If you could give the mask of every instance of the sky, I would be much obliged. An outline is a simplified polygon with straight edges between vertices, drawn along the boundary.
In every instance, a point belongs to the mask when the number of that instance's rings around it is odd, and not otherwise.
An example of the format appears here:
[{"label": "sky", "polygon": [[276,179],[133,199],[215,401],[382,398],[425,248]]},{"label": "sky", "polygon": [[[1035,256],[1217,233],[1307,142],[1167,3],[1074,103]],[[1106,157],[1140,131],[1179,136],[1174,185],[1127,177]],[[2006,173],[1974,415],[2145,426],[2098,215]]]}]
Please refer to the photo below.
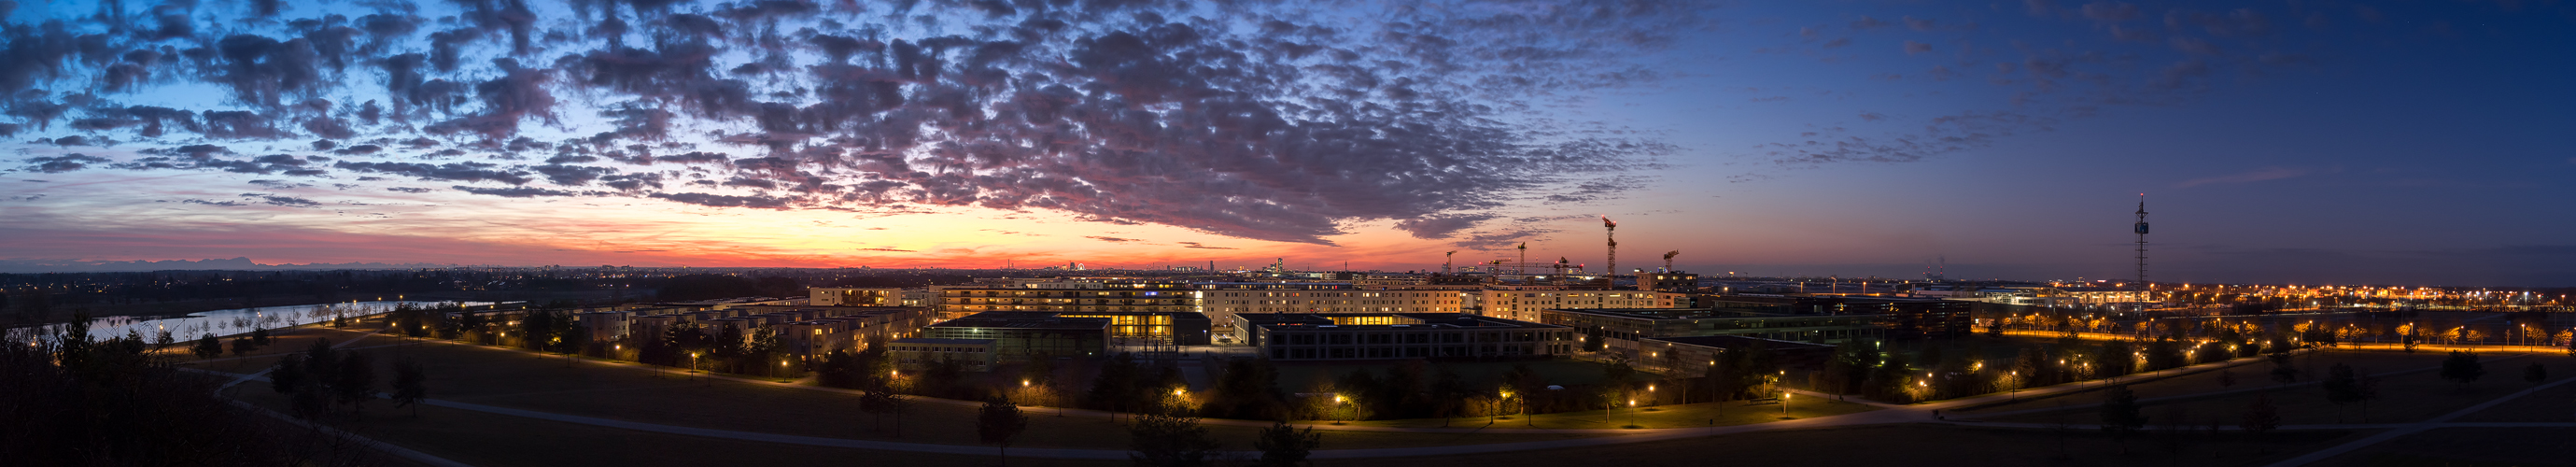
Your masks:
[{"label": "sky", "polygon": [[2150,279],[2164,282],[2576,286],[2576,89],[2576,6],[2561,2],[1468,2],[865,1],[0,2],[0,263],[16,265],[247,257],[261,263],[834,267],[1191,266],[1420,270],[1519,258],[1607,267],[1602,217],[1619,222],[1620,269],[1656,268],[1669,250],[1677,268],[1695,273],[1918,278],[1937,264],[1950,278],[2122,279],[2136,276],[2131,228],[2142,193],[2151,212]]}]

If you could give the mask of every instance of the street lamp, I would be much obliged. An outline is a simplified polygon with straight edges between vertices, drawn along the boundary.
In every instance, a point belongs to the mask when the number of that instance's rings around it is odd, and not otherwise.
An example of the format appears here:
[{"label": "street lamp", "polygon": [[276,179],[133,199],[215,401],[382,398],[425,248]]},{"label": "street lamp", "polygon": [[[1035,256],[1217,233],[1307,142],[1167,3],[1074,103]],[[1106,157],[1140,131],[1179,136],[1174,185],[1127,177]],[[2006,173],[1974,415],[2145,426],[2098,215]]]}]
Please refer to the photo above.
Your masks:
[{"label": "street lamp", "polygon": [[[1343,405],[1347,400],[1344,396],[1339,394],[1334,394],[1334,403],[1338,406]],[[1342,424],[1343,422],[1338,421],[1334,424]],[[1345,417],[1346,419],[1350,417]]]}]

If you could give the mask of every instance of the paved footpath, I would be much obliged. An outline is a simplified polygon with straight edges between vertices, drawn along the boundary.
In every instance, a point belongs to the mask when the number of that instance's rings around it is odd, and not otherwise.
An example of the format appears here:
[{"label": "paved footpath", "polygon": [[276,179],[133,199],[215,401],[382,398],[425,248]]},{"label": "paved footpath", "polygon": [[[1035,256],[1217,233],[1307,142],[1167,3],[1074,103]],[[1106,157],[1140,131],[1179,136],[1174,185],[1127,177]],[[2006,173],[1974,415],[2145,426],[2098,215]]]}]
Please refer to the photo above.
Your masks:
[{"label": "paved footpath", "polygon": [[2509,401],[2570,382],[2576,379],[2561,379],[2555,382],[2540,385],[2422,422],[2400,425],[2366,438],[2278,462],[2271,467],[2294,467],[2313,463],[2358,450],[2374,444],[2436,428],[2503,427],[2549,427],[2576,426],[2576,423],[2450,423],[2451,420],[2491,408]]}]

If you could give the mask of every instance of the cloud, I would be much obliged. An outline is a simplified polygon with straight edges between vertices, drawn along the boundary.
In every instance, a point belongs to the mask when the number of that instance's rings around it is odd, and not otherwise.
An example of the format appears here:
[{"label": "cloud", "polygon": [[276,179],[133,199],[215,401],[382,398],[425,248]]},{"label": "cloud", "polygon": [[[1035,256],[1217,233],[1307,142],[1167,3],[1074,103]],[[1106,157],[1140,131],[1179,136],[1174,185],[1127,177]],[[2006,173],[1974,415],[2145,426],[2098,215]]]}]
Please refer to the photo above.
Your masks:
[{"label": "cloud", "polygon": [[712,207],[735,207],[769,209],[784,209],[789,207],[789,199],[765,196],[738,196],[701,193],[652,193],[649,197],[690,204]]},{"label": "cloud", "polygon": [[1144,240],[1138,239],[1103,236],[1086,236],[1085,238],[1115,243],[1134,242],[1140,242]]},{"label": "cloud", "polygon": [[1902,46],[1904,51],[1909,55],[1927,52],[1931,51],[1931,46],[1928,44],[1916,42],[1909,40],[1903,42]]},{"label": "cloud", "polygon": [[[1365,5],[1322,14],[1296,3],[1204,5],[1145,1],[1071,7],[1045,2],[926,2],[899,13],[792,0],[717,3],[680,1],[642,9],[512,1],[361,5],[331,11],[223,4],[73,19],[61,30],[13,23],[1,36],[0,135],[34,132],[57,146],[106,146],[128,138],[157,151],[122,163],[67,159],[30,170],[206,170],[300,177],[378,176],[514,186],[468,190],[498,196],[648,196],[716,208],[904,210],[935,206],[1057,211],[1095,222],[1169,225],[1238,238],[1323,244],[1360,221],[1441,219],[1529,202],[1514,193],[1559,191],[1591,180],[1651,168],[1678,149],[1647,133],[1595,122],[1536,121],[1548,104],[1580,92],[1654,85],[1670,74],[1646,57],[1717,24],[1699,2],[1552,4],[1544,16],[1510,4],[1469,4],[1437,9]],[[202,108],[121,105],[108,100],[202,89],[215,93]],[[286,153],[255,156],[176,150],[202,141]],[[661,192],[682,183],[694,193]]]},{"label": "cloud", "polygon": [[1479,215],[1439,215],[1400,221],[1395,225],[1396,229],[1407,232],[1417,239],[1435,239],[1450,238],[1458,231],[1474,227],[1477,223],[1497,216],[1477,214]]},{"label": "cloud", "polygon": [[76,153],[58,156],[29,158],[25,161],[29,164],[24,170],[46,173],[60,173],[74,171],[86,168],[89,164],[108,163],[109,159]]},{"label": "cloud", "polygon": [[313,184],[292,182],[284,180],[266,179],[250,180],[249,183],[271,189],[291,189],[312,187]]},{"label": "cloud", "polygon": [[458,185],[450,188],[474,194],[516,198],[573,196],[577,194],[573,192],[532,187],[513,187],[487,188]]},{"label": "cloud", "polygon": [[1238,249],[1231,247],[1223,247],[1207,246],[1197,242],[1188,242],[1176,242],[1185,248],[1198,249],[1229,250]]},{"label": "cloud", "polygon": [[278,206],[300,208],[310,208],[319,207],[320,203],[304,198],[261,194],[255,195],[246,194],[245,197],[249,197],[266,204]]},{"label": "cloud", "polygon": [[915,250],[908,250],[885,247],[875,247],[873,248],[861,248],[857,250],[864,251],[895,252],[915,252]]},{"label": "cloud", "polygon": [[2242,173],[2191,179],[2176,184],[2176,188],[2185,188],[2204,185],[2219,184],[2237,184],[2294,178],[2311,174],[2310,170],[2303,168],[2270,167]]},{"label": "cloud", "polygon": [[495,169],[496,164],[476,162],[450,163],[438,165],[417,163],[381,162],[355,162],[341,161],[333,163],[333,167],[349,171],[393,174],[410,176],[423,180],[456,181],[474,182],[485,181],[496,181],[517,185],[525,184],[532,180],[523,172],[507,169]]}]

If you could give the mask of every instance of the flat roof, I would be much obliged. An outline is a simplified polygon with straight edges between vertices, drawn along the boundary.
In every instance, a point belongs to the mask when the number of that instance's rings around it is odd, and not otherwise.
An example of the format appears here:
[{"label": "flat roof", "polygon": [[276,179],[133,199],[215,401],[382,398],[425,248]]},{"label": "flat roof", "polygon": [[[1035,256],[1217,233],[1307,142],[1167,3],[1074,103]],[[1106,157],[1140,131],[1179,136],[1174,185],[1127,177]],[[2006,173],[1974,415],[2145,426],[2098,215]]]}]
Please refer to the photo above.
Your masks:
[{"label": "flat roof", "polygon": [[996,340],[988,339],[963,339],[941,338],[902,338],[889,342],[895,344],[936,344],[959,345],[991,345]]}]

